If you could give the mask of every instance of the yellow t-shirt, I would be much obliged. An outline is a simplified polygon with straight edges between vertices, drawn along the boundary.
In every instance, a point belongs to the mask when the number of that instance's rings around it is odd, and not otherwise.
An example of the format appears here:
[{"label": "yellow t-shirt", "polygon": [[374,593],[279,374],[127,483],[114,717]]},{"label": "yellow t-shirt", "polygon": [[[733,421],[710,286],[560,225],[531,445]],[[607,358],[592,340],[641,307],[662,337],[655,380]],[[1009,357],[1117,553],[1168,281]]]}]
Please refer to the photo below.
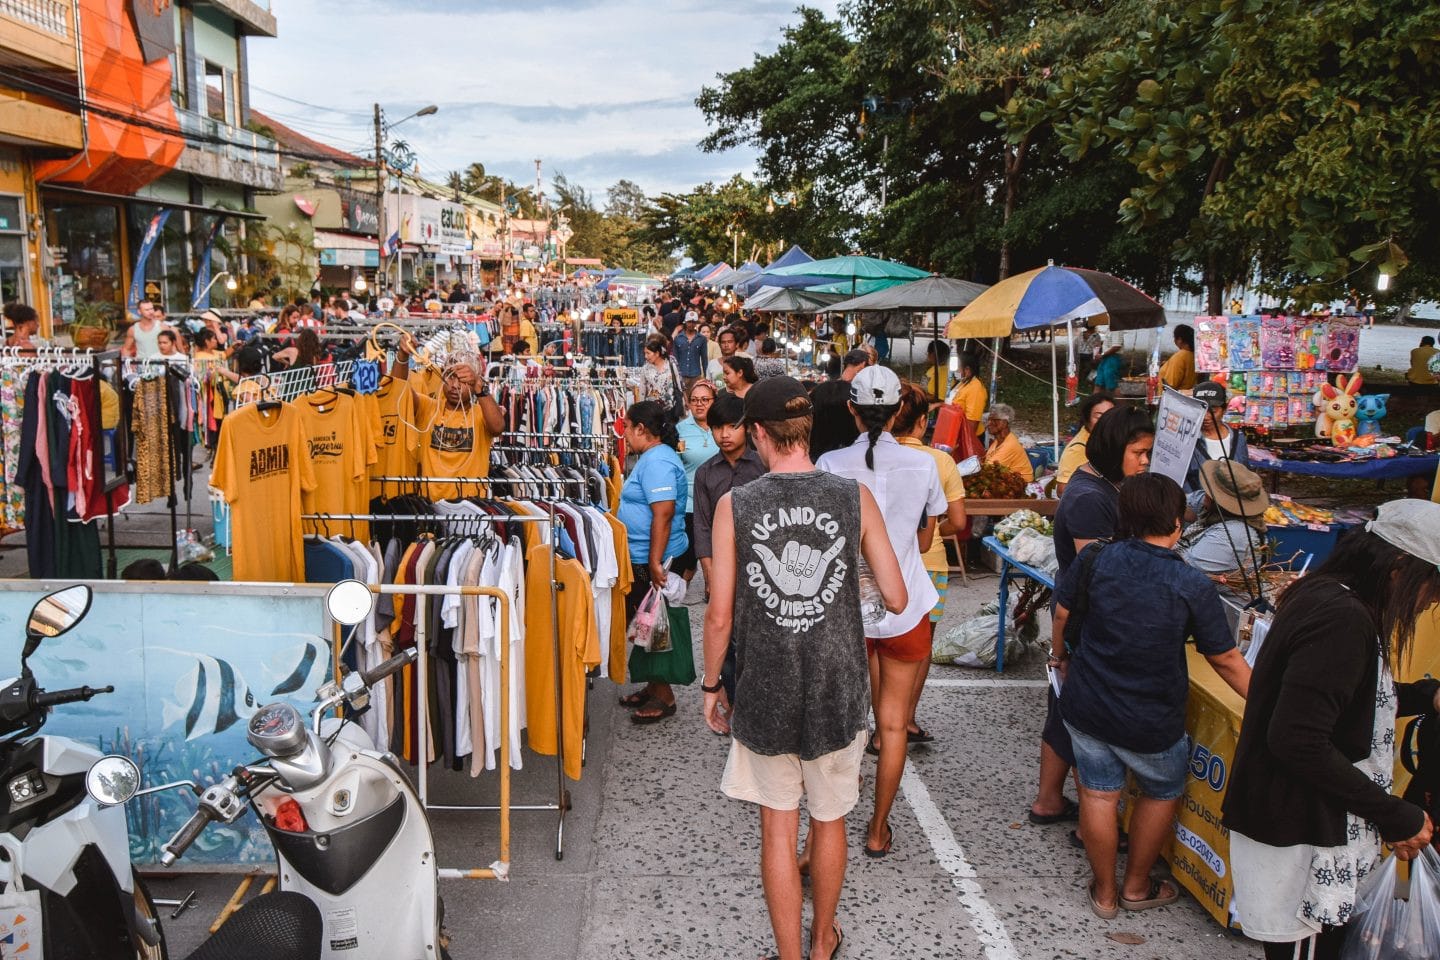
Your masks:
[{"label": "yellow t-shirt", "polygon": [[611,529],[619,570],[617,581],[611,592],[611,631],[608,639],[610,679],[617,684],[625,683],[628,667],[626,637],[627,630],[625,601],[634,582],[633,567],[629,557],[626,525],[607,512],[604,516]]},{"label": "yellow t-shirt", "polygon": [[1431,358],[1438,352],[1436,348],[1431,346],[1420,346],[1410,350],[1410,367],[1406,374],[1406,380],[1411,383],[1420,384],[1434,384],[1436,380],[1435,376],[1430,372],[1428,364]]},{"label": "yellow t-shirt", "polygon": [[1182,348],[1168,358],[1160,370],[1160,378],[1167,385],[1178,390],[1192,390],[1197,382],[1194,353],[1187,349]]},{"label": "yellow t-shirt", "polygon": [[[419,475],[429,477],[487,478],[489,473],[490,451],[493,438],[484,421],[478,400],[468,407],[453,408],[442,399],[433,399],[411,391],[408,399],[414,415],[408,421],[417,429],[407,431],[410,451],[418,456]],[[465,495],[486,495],[488,484],[473,484],[465,487],[452,483],[424,484],[424,492],[431,500],[450,499]]]},{"label": "yellow t-shirt", "polygon": [[258,405],[243,406],[224,419],[210,484],[223,492],[231,508],[233,578],[237,581],[305,582],[302,527],[302,493],[315,489],[315,476],[305,446],[301,413],[288,403],[262,413]]},{"label": "yellow t-shirt", "polygon": [[949,402],[959,405],[974,428],[977,434],[983,434],[985,427],[983,418],[989,399],[988,390],[979,377],[974,377],[958,385],[950,394]]},{"label": "yellow t-shirt", "polygon": [[[362,410],[375,446],[376,458],[369,472],[370,477],[387,476],[417,476],[418,466],[415,445],[407,441],[407,428],[402,421],[402,406],[409,391],[404,381],[392,380],[372,394],[363,397]],[[370,491],[372,498],[399,492],[400,486],[372,481]],[[407,407],[407,412],[413,413],[413,407]]]},{"label": "yellow t-shirt", "polygon": [[[556,578],[563,587],[556,598],[560,628],[561,686],[565,774],[573,780],[581,779],[587,670],[600,664],[601,652],[590,577],[576,559],[560,559],[555,562]],[[549,583],[550,547],[542,545],[531,548],[527,553],[525,670],[528,740],[531,748],[542,755],[556,754],[554,645],[551,641],[551,611]]]},{"label": "yellow t-shirt", "polygon": [[[898,441],[903,445],[918,449],[932,456],[936,463],[947,503],[965,500],[966,495],[965,488],[954,459],[943,451],[925,445],[915,438],[902,436]],[[937,529],[930,548],[923,556],[926,571],[948,573],[949,565],[943,539]]]},{"label": "yellow t-shirt", "polygon": [[992,442],[986,451],[985,461],[998,463],[1019,474],[1027,483],[1034,480],[1033,467],[1024,449],[1014,434],[1010,433],[1002,440]]},{"label": "yellow t-shirt", "polygon": [[[369,492],[366,480],[368,467],[376,459],[370,430],[362,415],[362,401],[346,394],[321,391],[299,398],[294,405],[301,415],[304,441],[316,482],[315,489],[302,496],[303,513],[344,514],[368,513]],[[369,541],[368,525],[359,522],[304,520],[303,529],[306,534],[347,533],[356,539]]]},{"label": "yellow t-shirt", "polygon": [[1082,427],[1063,450],[1058,464],[1056,482],[1063,484],[1068,483],[1075,471],[1079,469],[1089,458],[1085,447],[1089,437],[1089,432],[1087,428]]}]

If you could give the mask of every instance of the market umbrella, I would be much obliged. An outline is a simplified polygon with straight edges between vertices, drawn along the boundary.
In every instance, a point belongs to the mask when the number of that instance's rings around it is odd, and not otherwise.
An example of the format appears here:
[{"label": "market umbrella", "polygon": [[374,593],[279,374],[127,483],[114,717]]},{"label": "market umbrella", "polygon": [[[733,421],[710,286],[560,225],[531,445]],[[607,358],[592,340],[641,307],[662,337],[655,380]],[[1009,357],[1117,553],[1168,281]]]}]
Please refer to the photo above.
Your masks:
[{"label": "market umbrella", "polygon": [[851,312],[909,310],[933,312],[959,310],[968,305],[988,289],[985,285],[939,276],[931,276],[909,282],[882,288],[868,294],[834,304],[830,309],[839,312]]},{"label": "market umbrella", "polygon": [[780,277],[801,275],[827,277],[838,280],[886,279],[911,280],[929,276],[929,272],[897,262],[857,255],[848,255],[772,269],[768,272]]},{"label": "market umbrella", "polygon": [[[1163,327],[1167,323],[1164,309],[1159,303],[1121,279],[1098,271],[1055,266],[1053,260],[1049,265],[1010,277],[989,288],[953,317],[946,331],[949,338],[1010,336],[1014,331],[1054,326],[1071,320],[1090,319],[1117,331]],[[1055,341],[1052,335],[1052,413],[1055,456],[1059,456],[1059,385]],[[992,396],[994,391],[994,373],[992,368]]]},{"label": "market umbrella", "polygon": [[745,301],[745,309],[758,312],[809,313],[823,312],[831,309],[830,305],[844,296],[840,294],[828,294],[777,287],[764,287]]},{"label": "market umbrella", "polygon": [[779,268],[812,262],[814,258],[797,245],[793,245],[790,249],[766,266],[760,274],[738,281],[733,289],[742,296],[749,296],[766,286],[803,288],[824,282],[824,278],[816,277],[778,277],[769,272]]},{"label": "market umbrella", "polygon": [[852,298],[859,294],[866,295],[907,284],[909,281],[891,278],[871,278],[858,280],[829,280],[803,288],[807,293],[839,294],[846,298]]}]

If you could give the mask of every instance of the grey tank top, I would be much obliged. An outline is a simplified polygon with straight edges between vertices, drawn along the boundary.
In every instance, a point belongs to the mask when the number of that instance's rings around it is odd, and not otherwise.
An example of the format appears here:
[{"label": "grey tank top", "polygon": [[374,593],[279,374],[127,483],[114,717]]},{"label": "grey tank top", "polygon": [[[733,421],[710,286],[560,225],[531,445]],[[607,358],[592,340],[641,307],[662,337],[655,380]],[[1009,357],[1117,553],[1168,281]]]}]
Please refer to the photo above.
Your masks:
[{"label": "grey tank top", "polygon": [[732,491],[736,544],[737,579],[733,634],[737,657],[736,707],[731,722],[734,738],[761,755],[794,754],[807,761],[850,745],[865,726],[870,700],[866,648],[861,617],[857,569],[861,530],[858,482],[826,472],[765,475]]}]

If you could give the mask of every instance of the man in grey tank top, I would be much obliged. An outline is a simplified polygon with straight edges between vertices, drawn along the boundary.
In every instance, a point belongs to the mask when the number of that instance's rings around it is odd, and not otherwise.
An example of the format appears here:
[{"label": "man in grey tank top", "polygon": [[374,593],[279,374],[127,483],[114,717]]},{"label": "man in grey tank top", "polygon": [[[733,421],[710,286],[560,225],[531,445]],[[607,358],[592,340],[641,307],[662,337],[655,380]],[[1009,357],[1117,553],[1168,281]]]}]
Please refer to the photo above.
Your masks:
[{"label": "man in grey tank top", "polygon": [[[744,399],[745,425],[770,473],[726,494],[716,506],[712,544],[712,581],[704,631],[704,717],[714,731],[734,735],[721,786],[726,795],[760,805],[763,887],[781,959],[801,958],[803,889],[796,855],[802,794],[810,810],[810,870],[814,908],[811,930],[811,956],[833,956],[843,937],[835,916],[847,859],[846,815],[857,803],[870,693],[857,570],[861,556],[872,569],[888,610],[902,611],[909,602],[902,575],[873,495],[855,480],[817,472],[807,456],[813,406],[802,385],[790,377],[772,377],[752,386]],[[736,706],[732,712],[718,678],[734,633],[737,643]]]}]

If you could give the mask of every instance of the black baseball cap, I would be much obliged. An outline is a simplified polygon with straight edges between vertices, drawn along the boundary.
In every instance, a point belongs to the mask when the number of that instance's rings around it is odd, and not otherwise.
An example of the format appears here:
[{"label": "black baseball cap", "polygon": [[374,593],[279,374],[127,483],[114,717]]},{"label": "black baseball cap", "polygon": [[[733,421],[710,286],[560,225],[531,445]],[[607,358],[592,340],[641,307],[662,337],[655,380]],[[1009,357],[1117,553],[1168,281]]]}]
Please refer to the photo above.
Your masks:
[{"label": "black baseball cap", "polygon": [[1224,385],[1213,380],[1207,380],[1197,383],[1193,389],[1192,394],[1195,399],[1203,400],[1211,408],[1224,408],[1227,403],[1227,392]]},{"label": "black baseball cap", "polygon": [[[810,415],[813,411],[813,404],[803,385],[796,379],[786,376],[775,376],[761,380],[750,388],[743,400],[743,418],[741,422],[747,424],[759,421],[775,421],[792,419]],[[789,402],[797,398],[805,400],[804,407],[788,408]]]},{"label": "black baseball cap", "polygon": [[744,403],[741,398],[727,391],[718,394],[707,413],[706,418],[707,425],[712,428],[722,426],[739,425],[744,419]]},{"label": "black baseball cap", "polygon": [[869,365],[870,359],[870,355],[867,351],[860,349],[854,349],[847,352],[843,358],[843,362],[846,367],[861,366]]}]

